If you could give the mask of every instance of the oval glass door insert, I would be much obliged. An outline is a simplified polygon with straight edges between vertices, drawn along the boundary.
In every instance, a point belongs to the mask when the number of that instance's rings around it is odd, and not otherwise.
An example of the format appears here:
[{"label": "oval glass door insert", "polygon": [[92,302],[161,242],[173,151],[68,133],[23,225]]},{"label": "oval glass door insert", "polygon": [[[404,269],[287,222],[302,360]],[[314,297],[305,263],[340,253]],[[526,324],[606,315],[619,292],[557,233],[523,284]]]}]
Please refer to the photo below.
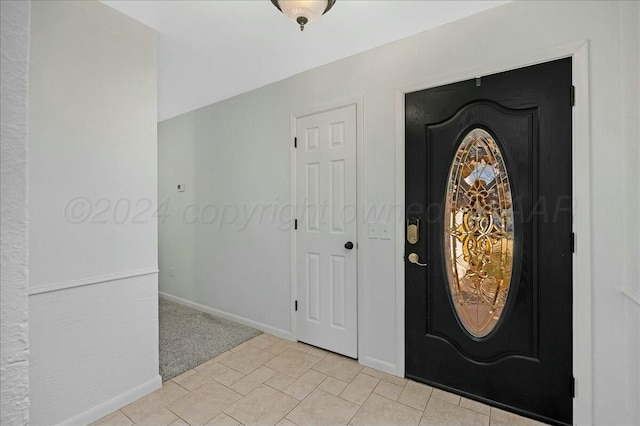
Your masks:
[{"label": "oval glass door insert", "polygon": [[500,319],[508,297],[513,264],[513,242],[514,238],[512,198],[509,178],[502,154],[492,135],[482,128],[475,128],[465,136],[456,153],[450,169],[445,204],[445,255],[450,292],[457,315],[464,328],[472,335],[479,338],[487,336],[495,327]]}]

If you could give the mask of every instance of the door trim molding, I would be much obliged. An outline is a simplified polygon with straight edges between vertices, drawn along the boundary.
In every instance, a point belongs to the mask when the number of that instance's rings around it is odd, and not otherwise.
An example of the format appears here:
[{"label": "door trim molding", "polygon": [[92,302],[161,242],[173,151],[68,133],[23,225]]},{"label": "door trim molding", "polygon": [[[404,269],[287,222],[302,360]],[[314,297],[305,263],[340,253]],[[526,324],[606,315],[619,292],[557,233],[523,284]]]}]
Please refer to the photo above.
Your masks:
[{"label": "door trim molding", "polygon": [[[365,290],[361,272],[365,270],[364,265],[366,246],[364,237],[363,204],[365,190],[364,185],[364,141],[363,137],[364,99],[363,95],[358,95],[339,99],[314,107],[301,109],[290,114],[290,141],[292,145],[296,134],[296,122],[298,118],[321,113],[353,105],[356,106],[356,225],[357,232],[356,249],[356,285],[357,299],[356,303],[357,333],[357,348],[358,360],[366,357],[364,339],[365,334],[363,328],[366,321],[364,317],[365,309]],[[291,248],[290,257],[290,278],[291,340],[297,341],[297,317],[294,307],[297,296],[297,260],[296,256],[297,250],[295,230],[291,222],[290,241]],[[296,191],[296,151],[291,144],[290,157],[290,197],[293,216],[292,221],[297,215],[296,208],[297,204]]]},{"label": "door trim molding", "polygon": [[[528,52],[503,62],[486,64],[476,68],[432,76],[426,81],[395,89],[396,127],[395,131],[396,205],[400,216],[396,223],[395,269],[396,277],[396,375],[405,376],[405,311],[404,250],[405,160],[405,111],[404,94],[412,92],[437,87],[448,84],[568,57],[572,57],[572,78],[576,91],[575,105],[572,112],[572,172],[574,207],[573,231],[577,234],[573,265],[573,374],[576,379],[576,394],[573,404],[573,424],[592,424],[592,332],[591,233],[591,216],[590,177],[591,145],[589,121],[590,114],[589,93],[589,46],[586,40],[545,49]],[[580,292],[576,291],[576,283],[580,283]]]}]

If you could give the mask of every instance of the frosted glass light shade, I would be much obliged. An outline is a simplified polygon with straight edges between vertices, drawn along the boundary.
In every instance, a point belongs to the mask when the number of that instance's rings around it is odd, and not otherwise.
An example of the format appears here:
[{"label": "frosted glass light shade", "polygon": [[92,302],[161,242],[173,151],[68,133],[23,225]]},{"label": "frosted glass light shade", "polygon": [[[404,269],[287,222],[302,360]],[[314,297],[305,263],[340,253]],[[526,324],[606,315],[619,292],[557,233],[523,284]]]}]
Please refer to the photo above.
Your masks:
[{"label": "frosted glass light shade", "polygon": [[336,0],[272,0],[272,3],[293,21],[299,24],[302,31],[305,25],[316,20],[332,7]]}]

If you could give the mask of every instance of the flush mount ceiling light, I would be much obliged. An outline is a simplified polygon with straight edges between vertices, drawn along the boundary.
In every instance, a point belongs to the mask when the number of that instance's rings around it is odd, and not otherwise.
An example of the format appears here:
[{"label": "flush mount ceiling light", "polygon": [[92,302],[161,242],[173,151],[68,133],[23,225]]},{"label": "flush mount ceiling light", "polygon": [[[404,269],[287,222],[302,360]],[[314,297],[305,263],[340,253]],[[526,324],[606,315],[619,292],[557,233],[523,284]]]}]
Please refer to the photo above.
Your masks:
[{"label": "flush mount ceiling light", "polygon": [[293,21],[300,25],[300,30],[303,31],[305,25],[312,22],[330,10],[337,0],[271,0],[272,4]]}]

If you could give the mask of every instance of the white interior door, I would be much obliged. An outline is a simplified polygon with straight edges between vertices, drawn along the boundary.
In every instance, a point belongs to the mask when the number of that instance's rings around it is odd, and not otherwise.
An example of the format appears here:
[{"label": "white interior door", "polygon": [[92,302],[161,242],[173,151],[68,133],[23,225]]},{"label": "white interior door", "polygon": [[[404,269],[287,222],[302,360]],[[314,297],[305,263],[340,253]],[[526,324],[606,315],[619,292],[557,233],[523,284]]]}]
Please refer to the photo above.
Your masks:
[{"label": "white interior door", "polygon": [[357,359],[357,270],[356,147],[356,105],[341,108],[296,119],[296,213],[297,217],[296,242],[297,313],[298,340]]}]

